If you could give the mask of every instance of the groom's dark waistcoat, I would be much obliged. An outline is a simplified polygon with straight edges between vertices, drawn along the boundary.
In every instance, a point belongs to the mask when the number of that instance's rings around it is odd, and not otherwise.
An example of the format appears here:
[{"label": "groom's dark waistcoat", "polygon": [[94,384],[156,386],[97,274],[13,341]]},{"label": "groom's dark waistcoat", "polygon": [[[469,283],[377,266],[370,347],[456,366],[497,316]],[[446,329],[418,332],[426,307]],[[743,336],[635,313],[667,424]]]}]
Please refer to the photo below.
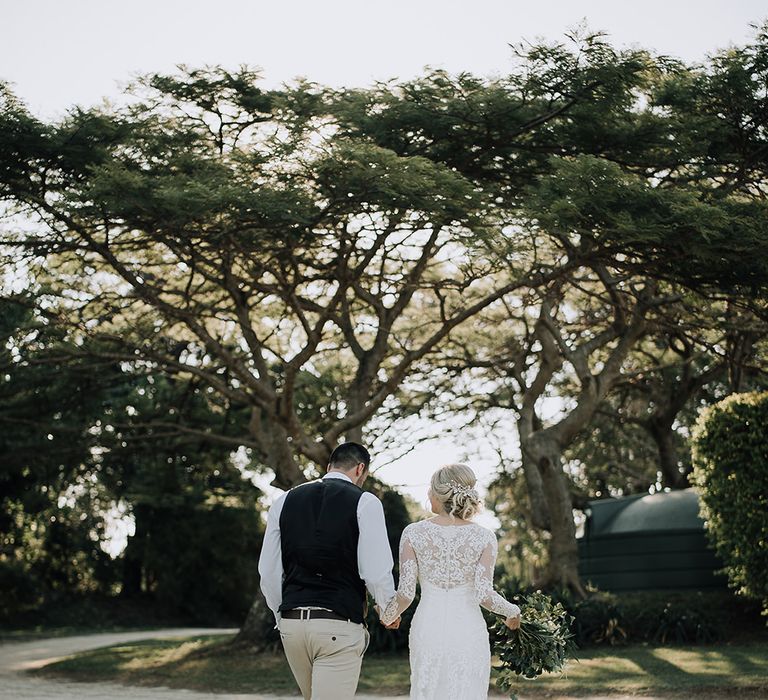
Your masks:
[{"label": "groom's dark waistcoat", "polygon": [[362,623],[365,615],[366,587],[358,572],[357,550],[359,537],[357,507],[363,490],[342,478],[319,479],[295,488],[286,495],[280,517],[281,549],[284,572],[281,611],[303,606],[315,606],[327,608],[357,623]]}]

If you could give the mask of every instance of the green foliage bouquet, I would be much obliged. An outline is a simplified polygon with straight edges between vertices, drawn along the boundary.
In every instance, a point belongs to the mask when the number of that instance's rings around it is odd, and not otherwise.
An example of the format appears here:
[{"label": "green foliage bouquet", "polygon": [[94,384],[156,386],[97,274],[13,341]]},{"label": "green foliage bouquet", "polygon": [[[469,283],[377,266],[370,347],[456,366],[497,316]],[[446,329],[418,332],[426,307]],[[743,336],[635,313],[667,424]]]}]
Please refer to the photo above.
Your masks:
[{"label": "green foliage bouquet", "polygon": [[[516,596],[515,601],[521,609],[521,623],[518,630],[510,630],[500,619],[494,626],[497,639],[494,650],[501,662],[499,669],[497,684],[502,690],[510,691],[517,678],[521,676],[532,679],[544,673],[560,672],[575,648],[571,626],[574,619],[560,603],[554,604],[551,599],[539,591],[526,595]],[[510,693],[511,697],[515,697],[514,693]]]}]

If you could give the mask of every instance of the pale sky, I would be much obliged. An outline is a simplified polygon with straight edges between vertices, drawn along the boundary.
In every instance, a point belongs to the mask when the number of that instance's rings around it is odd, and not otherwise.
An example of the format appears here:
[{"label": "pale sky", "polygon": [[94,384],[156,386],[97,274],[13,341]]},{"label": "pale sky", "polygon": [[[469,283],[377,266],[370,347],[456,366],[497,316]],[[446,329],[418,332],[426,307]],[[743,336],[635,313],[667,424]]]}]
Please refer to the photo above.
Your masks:
[{"label": "pale sky", "polygon": [[510,66],[510,43],[542,37],[555,40],[585,19],[590,28],[608,31],[617,46],[639,45],[691,61],[702,60],[707,52],[746,40],[750,23],[768,18],[766,0],[535,0],[391,0],[385,3],[360,0],[208,0],[128,0],[2,0],[1,6],[0,78],[14,82],[16,91],[38,116],[52,116],[75,104],[88,106],[120,93],[119,85],[136,72],[173,71],[176,64],[219,64],[232,68],[242,64],[264,69],[265,85],[275,86],[299,76],[330,85],[361,86],[393,77],[410,78],[420,73],[425,65],[486,75],[502,73]]},{"label": "pale sky", "polygon": [[[377,80],[414,78],[426,65],[487,76],[506,72],[511,64],[510,42],[562,39],[564,32],[584,21],[591,29],[607,31],[616,47],[637,45],[694,62],[703,60],[707,53],[746,41],[752,32],[748,25],[768,19],[766,0],[543,0],[523,2],[516,0],[391,0],[387,3],[346,0],[208,0],[5,0],[0,3],[2,27],[0,46],[0,79],[12,81],[14,90],[38,117],[49,119],[62,115],[71,105],[92,106],[105,97],[117,100],[121,85],[138,72],[173,72],[179,62],[195,66],[218,64],[234,69],[241,64],[263,69],[266,87],[277,86],[298,76],[333,86],[365,86]],[[430,473],[440,464],[466,458],[484,484],[492,478],[496,462],[474,442],[437,439],[377,474],[423,502]],[[509,450],[516,451],[514,435],[510,425]]]}]

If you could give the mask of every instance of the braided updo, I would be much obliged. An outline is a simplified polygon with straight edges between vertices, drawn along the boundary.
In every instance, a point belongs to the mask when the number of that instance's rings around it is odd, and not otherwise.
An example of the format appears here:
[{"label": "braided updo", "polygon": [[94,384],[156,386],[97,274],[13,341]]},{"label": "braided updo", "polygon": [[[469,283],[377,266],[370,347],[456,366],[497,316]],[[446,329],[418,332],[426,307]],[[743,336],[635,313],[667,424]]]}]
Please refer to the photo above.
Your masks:
[{"label": "braided updo", "polygon": [[463,464],[449,464],[440,468],[433,474],[430,484],[431,491],[435,499],[439,502],[446,514],[467,520],[472,518],[481,508],[480,498],[475,488],[476,480],[474,472],[467,466]]}]

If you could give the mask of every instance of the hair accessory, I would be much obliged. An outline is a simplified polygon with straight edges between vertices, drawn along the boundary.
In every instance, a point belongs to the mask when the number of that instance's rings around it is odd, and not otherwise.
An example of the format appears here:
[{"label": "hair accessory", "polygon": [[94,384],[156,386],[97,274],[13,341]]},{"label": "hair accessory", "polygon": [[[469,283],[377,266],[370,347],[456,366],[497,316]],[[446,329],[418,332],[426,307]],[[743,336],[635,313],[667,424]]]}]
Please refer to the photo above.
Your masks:
[{"label": "hair accessory", "polygon": [[461,484],[454,480],[448,481],[448,483],[455,495],[460,495],[471,498],[475,500],[479,501],[479,496],[476,490],[472,487]]}]

